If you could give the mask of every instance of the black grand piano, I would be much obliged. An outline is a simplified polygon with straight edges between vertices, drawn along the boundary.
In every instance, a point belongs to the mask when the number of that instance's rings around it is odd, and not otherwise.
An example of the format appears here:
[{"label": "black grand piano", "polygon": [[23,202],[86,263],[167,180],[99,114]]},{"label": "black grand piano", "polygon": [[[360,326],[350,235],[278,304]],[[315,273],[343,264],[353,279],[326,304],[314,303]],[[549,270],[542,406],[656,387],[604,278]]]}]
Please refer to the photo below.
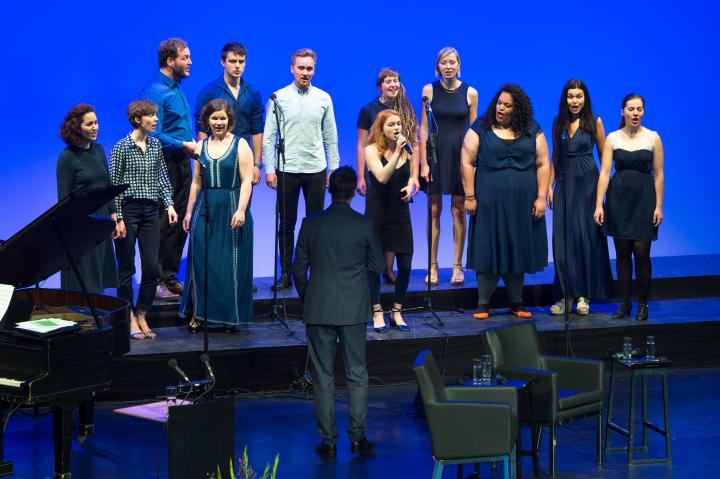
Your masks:
[{"label": "black grand piano", "polygon": [[[28,289],[16,289],[8,313],[31,312],[35,318],[54,316],[73,320],[80,326],[42,337],[20,332],[6,321],[30,319],[5,317],[0,324],[0,418],[7,422],[17,409],[24,406],[49,406],[52,413],[55,466],[54,479],[71,478],[70,460],[74,410],[80,408],[78,437],[85,437],[93,432],[93,398],[96,392],[109,389],[112,359],[129,352],[129,311],[127,302],[118,298],[87,293],[74,262],[111,234],[115,224],[111,219],[92,216],[94,212],[124,190],[127,186],[112,186],[70,194],[0,246],[0,283]],[[69,266],[76,272],[83,291],[79,292],[30,287]],[[0,430],[0,476],[12,475],[12,462],[3,459],[3,434]]]}]

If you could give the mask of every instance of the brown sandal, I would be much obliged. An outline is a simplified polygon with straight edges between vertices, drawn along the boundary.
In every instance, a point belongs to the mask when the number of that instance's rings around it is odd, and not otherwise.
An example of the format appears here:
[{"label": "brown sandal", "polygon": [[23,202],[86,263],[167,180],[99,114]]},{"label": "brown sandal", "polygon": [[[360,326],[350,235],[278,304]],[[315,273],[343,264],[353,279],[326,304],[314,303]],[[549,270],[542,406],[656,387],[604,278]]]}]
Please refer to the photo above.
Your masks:
[{"label": "brown sandal", "polygon": [[157,334],[151,330],[146,321],[145,314],[139,315],[136,315],[138,325],[140,329],[147,339],[155,339],[157,336]]}]

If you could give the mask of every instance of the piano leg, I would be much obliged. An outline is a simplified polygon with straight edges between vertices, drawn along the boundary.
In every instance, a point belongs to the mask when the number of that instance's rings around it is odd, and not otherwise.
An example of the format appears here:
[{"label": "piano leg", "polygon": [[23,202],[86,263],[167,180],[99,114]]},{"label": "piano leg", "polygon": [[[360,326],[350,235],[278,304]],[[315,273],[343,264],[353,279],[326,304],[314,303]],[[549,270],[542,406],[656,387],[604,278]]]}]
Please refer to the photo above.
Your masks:
[{"label": "piano leg", "polygon": [[53,419],[53,430],[55,465],[54,479],[71,479],[71,447],[73,427],[73,412],[78,402],[62,402],[64,403],[54,404],[51,407]]},{"label": "piano leg", "polygon": [[13,466],[11,461],[4,460],[4,432],[1,427],[5,425],[2,421],[5,417],[4,404],[0,402],[0,422],[0,477],[6,476],[13,475]]},{"label": "piano leg", "polygon": [[78,444],[83,444],[88,437],[94,433],[94,396],[79,403],[79,422],[77,441]]}]

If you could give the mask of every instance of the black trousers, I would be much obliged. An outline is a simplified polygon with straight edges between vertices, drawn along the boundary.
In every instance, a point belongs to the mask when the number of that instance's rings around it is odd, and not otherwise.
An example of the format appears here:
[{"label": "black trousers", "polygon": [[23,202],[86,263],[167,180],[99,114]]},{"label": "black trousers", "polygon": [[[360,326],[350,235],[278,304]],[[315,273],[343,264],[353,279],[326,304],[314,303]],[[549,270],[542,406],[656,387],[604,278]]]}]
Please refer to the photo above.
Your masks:
[{"label": "black trousers", "polygon": [[297,215],[298,203],[300,190],[302,189],[305,203],[306,216],[323,210],[324,206],[326,179],[326,172],[324,170],[316,173],[287,173],[277,172],[278,180],[277,194],[279,214],[279,238],[280,260],[281,269],[283,273],[291,274],[294,245],[294,238]]},{"label": "black trousers", "polygon": [[505,283],[506,291],[513,306],[522,306],[522,295],[524,283],[524,273],[514,274],[510,274],[476,273],[476,279],[478,291],[478,308],[487,307],[501,277]]},{"label": "black trousers", "polygon": [[339,342],[343,357],[348,394],[349,435],[352,441],[360,440],[364,435],[366,428],[366,417],[368,397],[368,376],[366,360],[366,323],[351,325],[320,325],[306,324],[308,346],[312,367],[314,402],[318,432],[324,443],[335,444],[338,435],[335,423],[334,392],[334,371],[337,339]]},{"label": "black trousers", "polygon": [[179,219],[174,225],[169,225],[167,214],[161,209],[159,218],[160,240],[159,260],[157,274],[157,280],[167,282],[174,282],[179,271],[182,254],[187,236],[182,227],[182,220],[186,214],[188,200],[191,181],[191,172],[189,160],[183,155],[183,157],[165,158],[168,172],[173,191],[173,203]]},{"label": "black trousers", "polygon": [[[115,240],[115,251],[118,264],[119,284],[117,291],[118,297],[126,300],[132,305],[136,304],[138,310],[149,311],[152,307],[157,280],[159,237],[158,219],[160,210],[164,211],[155,200],[131,200],[124,201],[122,208],[123,220],[126,226],[127,234],[125,238]],[[135,249],[136,241],[140,250],[142,274],[137,303],[133,301],[132,279],[135,272]]]},{"label": "black trousers", "polygon": [[[395,290],[393,302],[402,305],[408,288],[411,270],[412,254],[404,253],[396,253],[396,257],[398,268],[398,272],[395,283]],[[369,270],[367,275],[372,305],[380,304],[380,277]]]}]

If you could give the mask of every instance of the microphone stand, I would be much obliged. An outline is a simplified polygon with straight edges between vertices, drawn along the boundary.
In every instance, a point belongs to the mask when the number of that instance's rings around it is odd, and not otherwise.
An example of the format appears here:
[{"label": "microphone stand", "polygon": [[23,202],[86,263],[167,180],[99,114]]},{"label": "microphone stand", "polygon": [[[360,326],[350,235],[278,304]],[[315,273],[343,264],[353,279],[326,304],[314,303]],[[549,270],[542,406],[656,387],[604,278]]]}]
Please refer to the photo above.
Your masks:
[{"label": "microphone stand", "polygon": [[[280,239],[279,235],[280,219],[280,207],[282,206],[283,217],[286,217],[286,205],[285,196],[283,193],[282,204],[280,204],[279,191],[276,196],[275,215],[274,250],[274,268],[272,294],[273,293],[271,309],[267,314],[256,316],[256,318],[269,317],[277,321],[285,328],[288,336],[294,336],[295,332],[291,329],[288,318],[293,317],[299,318],[301,316],[287,314],[286,298],[283,293],[282,304],[278,304],[278,289],[276,286],[278,283],[278,261],[280,250]],[[274,104],[273,113],[275,117],[277,128],[276,158],[281,160],[283,168],[278,176],[284,188],[286,184],[285,181],[285,168],[286,164],[285,155],[285,147],[283,131],[281,124],[284,125],[284,116],[280,108],[274,94],[270,97]],[[283,249],[286,248],[283,241]]]},{"label": "microphone stand", "polygon": [[199,161],[200,167],[200,172],[203,182],[203,186],[202,191],[204,203],[204,219],[205,223],[204,238],[204,279],[203,294],[204,298],[203,313],[203,350],[206,355],[209,349],[208,320],[208,283],[209,279],[208,269],[209,231],[213,226],[208,202],[207,189],[211,180],[207,173],[207,168]]},{"label": "microphone stand", "polygon": [[564,309],[563,315],[564,319],[565,348],[566,356],[570,357],[570,322],[569,311],[572,305],[568,297],[569,290],[568,279],[568,239],[567,230],[568,216],[567,209],[568,181],[567,172],[568,168],[567,161],[567,130],[563,129],[561,136],[560,160],[558,166],[563,162],[562,170],[560,175],[562,186],[561,190],[562,194],[563,224],[562,230],[563,242],[563,265],[561,269],[561,281],[563,293]]},{"label": "microphone stand", "polygon": [[[432,256],[432,237],[433,233],[432,218],[432,200],[434,180],[432,176],[432,166],[430,178],[427,182],[427,220],[428,224],[427,233],[427,264],[428,278],[426,291],[423,306],[419,307],[405,309],[402,311],[426,311],[430,313],[436,321],[438,326],[443,327],[444,323],[436,311],[456,312],[461,313],[465,311],[460,308],[453,308],[433,305],[432,296],[432,283],[431,278]],[[428,122],[428,141],[430,149],[430,158],[432,165],[437,166],[437,152],[435,140],[436,133],[431,132],[437,127],[428,100],[424,97],[423,102]],[[425,325],[432,326],[426,322]]]}]

